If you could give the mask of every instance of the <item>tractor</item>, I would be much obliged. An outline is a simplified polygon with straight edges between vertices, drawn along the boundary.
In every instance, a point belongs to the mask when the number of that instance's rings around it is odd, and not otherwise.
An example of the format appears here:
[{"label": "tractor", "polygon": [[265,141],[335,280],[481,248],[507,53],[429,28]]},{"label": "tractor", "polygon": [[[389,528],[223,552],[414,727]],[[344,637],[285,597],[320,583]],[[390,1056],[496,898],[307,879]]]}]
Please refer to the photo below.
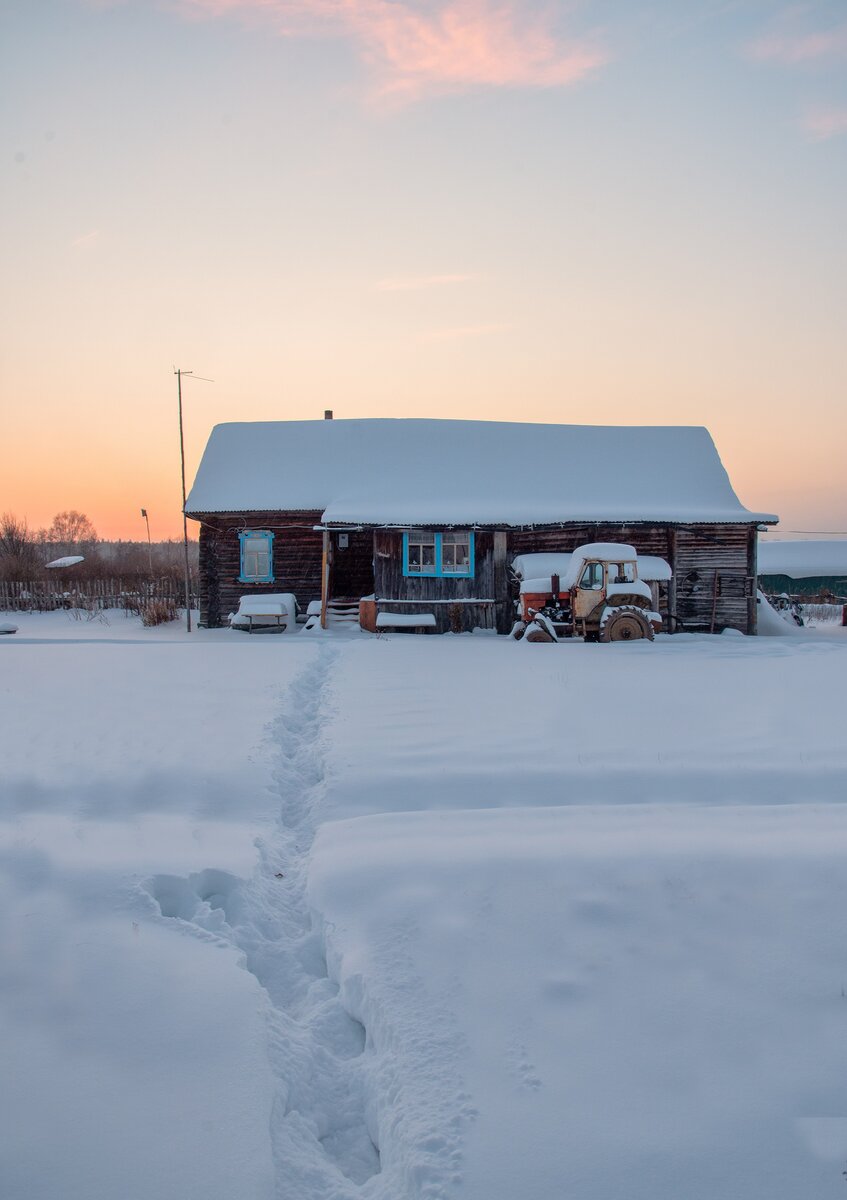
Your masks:
[{"label": "tractor", "polygon": [[661,616],[653,610],[652,590],[638,575],[637,551],[631,545],[611,543],[593,543],[578,547],[573,552],[562,575],[553,574],[549,580],[531,580],[522,582],[518,617],[512,635],[530,641],[556,641],[575,638],[605,642],[651,639],[662,627]]}]

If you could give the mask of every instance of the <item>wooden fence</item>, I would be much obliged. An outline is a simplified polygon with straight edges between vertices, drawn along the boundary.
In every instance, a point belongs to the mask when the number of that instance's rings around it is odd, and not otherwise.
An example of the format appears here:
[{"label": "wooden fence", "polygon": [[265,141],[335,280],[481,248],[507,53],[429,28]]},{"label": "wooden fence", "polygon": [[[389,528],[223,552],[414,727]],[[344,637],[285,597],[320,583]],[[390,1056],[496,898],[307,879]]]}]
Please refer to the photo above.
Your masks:
[{"label": "wooden fence", "polygon": [[[105,609],[121,609],[127,612],[139,612],[150,600],[165,600],[184,608],[185,596],[184,581],[166,577],[158,579],[141,578],[125,579],[99,579],[70,582],[66,580],[0,581],[0,611],[53,611],[59,609],[81,609],[89,611],[101,611]],[[198,607],[197,580],[192,578],[190,589],[191,607]]]}]

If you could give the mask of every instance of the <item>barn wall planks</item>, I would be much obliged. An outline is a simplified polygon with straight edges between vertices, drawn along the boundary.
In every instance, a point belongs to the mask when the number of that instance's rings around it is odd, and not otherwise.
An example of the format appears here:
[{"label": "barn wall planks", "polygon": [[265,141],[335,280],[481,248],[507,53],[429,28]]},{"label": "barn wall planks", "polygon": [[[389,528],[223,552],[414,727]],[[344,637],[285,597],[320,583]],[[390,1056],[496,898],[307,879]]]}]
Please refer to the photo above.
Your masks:
[{"label": "barn wall planks", "polygon": [[509,537],[509,558],[517,554],[558,550],[568,552],[583,544],[600,541],[619,542],[633,545],[639,553],[662,557],[670,563],[674,576],[669,586],[660,588],[660,611],[672,632],[682,629],[701,630],[736,628],[746,633],[755,633],[755,571],[756,531],[754,525],[716,524],[697,526],[676,526],[645,524],[600,524],[575,523],[555,528],[510,531]]},{"label": "barn wall planks", "polygon": [[374,533],[375,592],[379,611],[431,613],[435,618],[438,632],[470,630],[477,628],[507,630],[511,627],[512,617],[509,599],[504,593],[502,572],[499,584],[495,581],[495,539],[498,535],[489,530],[476,530],[474,541],[474,576],[470,578],[433,578],[407,577],[403,575],[402,531],[395,529],[376,529]]},{"label": "barn wall planks", "polygon": [[728,627],[751,633],[755,632],[755,563],[751,561],[750,539],[747,526],[726,525],[702,527],[684,527],[679,529],[673,566],[676,585],[676,615],[683,628],[718,632]]}]

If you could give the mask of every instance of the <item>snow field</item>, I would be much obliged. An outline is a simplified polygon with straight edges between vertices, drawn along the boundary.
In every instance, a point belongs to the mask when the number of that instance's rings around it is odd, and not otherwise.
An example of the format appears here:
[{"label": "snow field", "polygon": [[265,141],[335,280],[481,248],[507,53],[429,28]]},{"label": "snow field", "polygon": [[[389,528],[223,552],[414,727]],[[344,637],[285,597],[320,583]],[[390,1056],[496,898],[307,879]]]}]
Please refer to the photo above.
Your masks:
[{"label": "snow field", "polygon": [[259,638],[217,645],[209,636],[150,630],[111,614],[109,625],[72,623],[65,614],[21,615],[0,664],[0,1069],[0,1194],[11,1200],[177,1197],[272,1197],[275,1175],[268,1117],[279,1085],[268,1050],[271,1005],[258,980],[238,967],[242,950],[227,939],[183,921],[163,921],[148,888],[158,873],[197,873],[211,893],[255,869],[257,835],[273,829],[278,814],[277,745],[264,734],[291,677],[315,658],[318,650],[306,642],[288,645],[284,658],[255,648]]},{"label": "snow field", "polygon": [[[390,1038],[391,1057],[377,1095],[386,1098],[391,1072],[416,1083],[403,1099],[402,1119],[428,1121],[431,1143],[448,1151],[455,1128],[463,1130],[452,1189],[431,1192],[474,1200],[513,1196],[715,1200],[841,1197],[847,1144],[847,965],[841,917],[846,901],[847,808],[706,809],[646,806],[393,814],[325,824],[318,837],[309,886],[312,903],[322,916],[345,1003],[356,1005],[377,1043]],[[433,1044],[450,1071],[443,1080],[433,1067]]]},{"label": "snow field", "polygon": [[554,647],[475,637],[412,638],[407,636],[348,644],[334,675],[334,697],[341,718],[333,724],[329,764],[332,780],[326,816],[342,818],[379,811],[651,802],[717,804],[840,802],[845,796],[843,714],[835,698],[843,687],[847,639],[837,630],[781,639],[682,635],[656,637],[656,641],[597,647],[576,642]]},{"label": "snow field", "polygon": [[0,972],[0,1070],[15,1083],[0,1109],[0,1190],[5,1198],[141,1196],[307,1200],[496,1200],[574,1195],[597,1200],[780,1200],[841,1196],[847,1151],[843,854],[847,846],[847,753],[838,716],[847,644],[840,631],[780,639],[661,637],[651,645],[533,647],[491,637],[258,636],[142,630],[131,623],[74,627],[62,615],[21,618],[21,633],[0,646]]}]

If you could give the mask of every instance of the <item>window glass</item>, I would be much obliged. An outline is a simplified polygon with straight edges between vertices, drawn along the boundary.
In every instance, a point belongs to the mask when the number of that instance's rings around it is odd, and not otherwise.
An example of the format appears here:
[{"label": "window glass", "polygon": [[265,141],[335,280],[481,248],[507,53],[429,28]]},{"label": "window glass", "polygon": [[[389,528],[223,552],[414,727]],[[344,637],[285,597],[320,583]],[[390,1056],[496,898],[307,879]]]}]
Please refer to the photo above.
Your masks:
[{"label": "window glass", "polygon": [[441,565],[443,574],[460,574],[467,575],[470,567],[470,538],[467,532],[453,532],[442,533],[442,544]]},{"label": "window glass", "polygon": [[603,566],[598,562],[589,562],[585,567],[579,583],[579,587],[585,590],[601,590],[603,586]]},{"label": "window glass", "polygon": [[621,563],[608,563],[608,582],[620,584],[633,582],[635,578],[635,569],[634,564],[630,561]]},{"label": "window glass", "polygon": [[469,531],[448,531],[443,533],[417,529],[404,534],[404,575],[409,576],[422,575],[434,577],[460,577],[469,578],[473,575],[474,561],[473,533]]},{"label": "window glass", "polygon": [[414,530],[408,534],[408,574],[431,574],[435,573],[436,553],[436,535],[430,531]]},{"label": "window glass", "polygon": [[241,581],[271,581],[273,576],[272,565],[272,539],[273,535],[267,532],[253,532],[241,534]]}]

